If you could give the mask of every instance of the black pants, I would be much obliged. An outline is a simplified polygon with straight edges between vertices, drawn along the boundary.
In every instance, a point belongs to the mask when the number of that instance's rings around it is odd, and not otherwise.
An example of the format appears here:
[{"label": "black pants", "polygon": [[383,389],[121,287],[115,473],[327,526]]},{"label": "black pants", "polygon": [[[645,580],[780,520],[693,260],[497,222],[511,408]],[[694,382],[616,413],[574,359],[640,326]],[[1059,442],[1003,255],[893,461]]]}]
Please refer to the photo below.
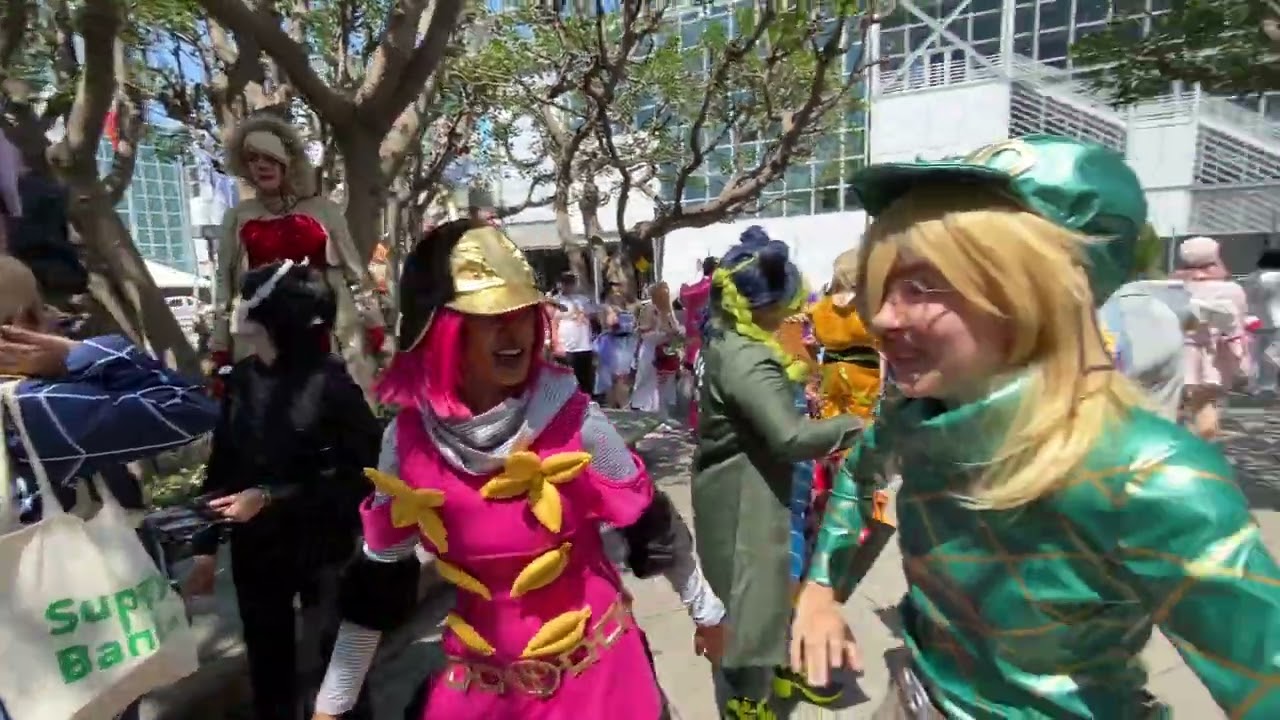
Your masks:
[{"label": "black pants", "polygon": [[[231,544],[232,569],[248,659],[255,720],[298,720],[307,714],[332,650],[339,621],[336,599],[338,566],[303,570],[298,563],[280,562],[280,555],[264,553],[261,542],[236,542],[234,538]],[[312,650],[307,657],[299,657],[299,639],[296,632],[294,598],[300,596],[304,618],[316,618],[318,622],[304,623],[304,629],[320,634],[318,638],[303,638],[302,648]],[[362,690],[360,701],[347,718],[368,717],[366,693]]]},{"label": "black pants", "polygon": [[581,391],[590,396],[595,393],[595,351],[588,350],[566,353],[566,362],[572,369]]}]

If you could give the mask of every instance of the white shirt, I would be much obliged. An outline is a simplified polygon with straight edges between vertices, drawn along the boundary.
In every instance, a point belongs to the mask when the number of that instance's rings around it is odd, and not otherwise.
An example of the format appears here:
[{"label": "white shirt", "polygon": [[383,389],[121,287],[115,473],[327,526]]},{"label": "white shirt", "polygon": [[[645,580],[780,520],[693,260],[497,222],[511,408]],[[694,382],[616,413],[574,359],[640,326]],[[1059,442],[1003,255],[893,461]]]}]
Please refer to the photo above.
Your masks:
[{"label": "white shirt", "polygon": [[555,299],[564,309],[556,309],[555,316],[559,340],[566,353],[592,351],[590,318],[597,312],[596,306],[587,296],[579,294],[559,294]]}]

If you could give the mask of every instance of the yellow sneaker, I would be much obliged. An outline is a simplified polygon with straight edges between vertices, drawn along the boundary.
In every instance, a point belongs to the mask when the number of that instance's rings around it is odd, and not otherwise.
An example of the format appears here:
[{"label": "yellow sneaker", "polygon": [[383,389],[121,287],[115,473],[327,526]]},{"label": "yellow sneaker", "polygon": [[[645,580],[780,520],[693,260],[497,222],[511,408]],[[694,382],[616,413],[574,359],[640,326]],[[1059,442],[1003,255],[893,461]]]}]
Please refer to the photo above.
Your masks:
[{"label": "yellow sneaker", "polygon": [[839,684],[831,683],[823,687],[816,688],[809,685],[803,677],[788,668],[776,668],[773,680],[773,694],[780,699],[789,699],[797,695],[804,701],[817,706],[828,706],[833,704],[841,698],[843,689]]},{"label": "yellow sneaker", "polygon": [[755,700],[744,698],[732,698],[727,702],[723,716],[724,720],[779,720],[778,716],[774,710],[768,706],[768,700]]}]

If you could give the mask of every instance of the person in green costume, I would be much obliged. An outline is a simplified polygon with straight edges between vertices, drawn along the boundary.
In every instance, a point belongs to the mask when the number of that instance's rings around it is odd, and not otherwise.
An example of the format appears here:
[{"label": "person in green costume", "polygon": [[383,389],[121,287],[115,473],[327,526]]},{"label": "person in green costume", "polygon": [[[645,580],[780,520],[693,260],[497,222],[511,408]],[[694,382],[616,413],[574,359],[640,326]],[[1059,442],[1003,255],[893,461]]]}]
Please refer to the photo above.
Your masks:
[{"label": "person in green costume", "polygon": [[1106,296],[1122,278],[1146,210],[1135,177],[1120,155],[1102,146],[1051,136],[1029,136],[984,149],[963,161],[869,166],[852,181],[873,222],[862,242],[858,311],[871,320],[896,384],[837,478],[792,626],[791,660],[815,684],[854,650],[839,608],[859,579],[847,573],[875,491],[892,467],[901,472],[897,518],[908,592],[900,607],[907,652],[887,656],[894,685],[876,718],[1138,719],[1167,717],[1170,711],[1145,691],[1147,676],[1139,656],[1157,625],[1232,718],[1280,718],[1280,575],[1227,462],[1217,449],[1146,407],[1147,395],[1113,366],[1098,327],[1093,298]]},{"label": "person in green costume", "polygon": [[[708,321],[704,333],[697,446],[693,460],[692,498],[697,551],[707,580],[726,607],[727,640],[718,664],[733,694],[724,707],[724,717],[766,720],[775,716],[768,702],[778,680],[780,692],[818,693],[774,674],[787,660],[786,634],[794,595],[789,562],[790,496],[794,462],[819,458],[852,445],[862,424],[855,415],[815,421],[804,416],[795,404],[796,382],[807,376],[808,366],[787,355],[774,335],[786,318],[796,313],[807,297],[798,269],[789,261],[787,244],[769,238],[763,229],[752,226],[726,254],[713,275]],[[833,699],[829,694],[813,696],[815,702]]]}]

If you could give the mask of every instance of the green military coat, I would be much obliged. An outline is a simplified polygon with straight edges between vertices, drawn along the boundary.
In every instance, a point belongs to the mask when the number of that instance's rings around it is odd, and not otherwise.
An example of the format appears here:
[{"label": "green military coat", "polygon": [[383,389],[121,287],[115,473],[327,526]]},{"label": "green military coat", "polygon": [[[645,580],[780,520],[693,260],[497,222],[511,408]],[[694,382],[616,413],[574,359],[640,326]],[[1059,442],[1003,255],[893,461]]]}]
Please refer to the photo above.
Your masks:
[{"label": "green military coat", "polygon": [[795,389],[771,348],[729,330],[709,339],[702,349],[703,372],[699,390],[699,436],[693,464],[692,495],[697,549],[705,576],[726,607],[730,633],[722,664],[730,669],[786,663],[786,634],[791,612],[788,503],[794,462],[815,459],[853,444],[862,423],[854,416],[815,420],[802,416],[795,406]]}]

